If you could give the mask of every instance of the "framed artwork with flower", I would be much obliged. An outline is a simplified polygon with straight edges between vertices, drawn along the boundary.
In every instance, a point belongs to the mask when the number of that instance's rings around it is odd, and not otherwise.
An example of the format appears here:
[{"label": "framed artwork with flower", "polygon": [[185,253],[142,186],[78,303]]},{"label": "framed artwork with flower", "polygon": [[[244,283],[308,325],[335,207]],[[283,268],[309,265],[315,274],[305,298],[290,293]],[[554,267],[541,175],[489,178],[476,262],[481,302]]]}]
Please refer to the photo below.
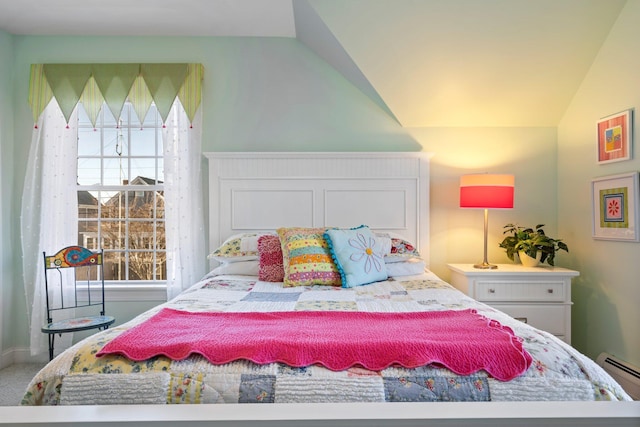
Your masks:
[{"label": "framed artwork with flower", "polygon": [[638,227],[639,219],[638,215],[639,209],[638,204],[639,172],[632,172],[623,174],[600,177],[592,180],[593,235],[595,239],[615,240],[636,242],[640,241],[640,235]]},{"label": "framed artwork with flower", "polygon": [[633,135],[633,109],[629,109],[603,118],[597,121],[597,159],[599,164],[627,160],[632,159]]}]

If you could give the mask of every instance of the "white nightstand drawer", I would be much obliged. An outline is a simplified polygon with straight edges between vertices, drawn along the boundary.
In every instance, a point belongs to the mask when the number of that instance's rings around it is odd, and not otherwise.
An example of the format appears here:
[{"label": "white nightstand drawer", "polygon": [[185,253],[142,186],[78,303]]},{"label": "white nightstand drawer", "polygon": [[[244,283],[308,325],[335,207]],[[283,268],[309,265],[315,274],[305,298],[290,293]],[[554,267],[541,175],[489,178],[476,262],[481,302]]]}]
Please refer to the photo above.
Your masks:
[{"label": "white nightstand drawer", "polygon": [[561,281],[512,282],[498,281],[478,281],[476,291],[476,299],[483,301],[530,301],[553,302],[561,302],[565,300],[565,283]]},{"label": "white nightstand drawer", "polygon": [[513,317],[528,324],[551,333],[558,336],[564,336],[566,333],[565,312],[565,306],[561,305],[536,305],[534,306],[526,305],[492,304],[493,307],[504,312]]},{"label": "white nightstand drawer", "polygon": [[496,269],[479,269],[470,264],[447,264],[451,271],[451,284],[455,287],[473,298],[505,312],[512,317],[520,319],[539,329],[548,331],[566,342],[571,344],[571,278],[578,276],[579,272],[559,267],[526,267],[515,264],[499,264]]}]

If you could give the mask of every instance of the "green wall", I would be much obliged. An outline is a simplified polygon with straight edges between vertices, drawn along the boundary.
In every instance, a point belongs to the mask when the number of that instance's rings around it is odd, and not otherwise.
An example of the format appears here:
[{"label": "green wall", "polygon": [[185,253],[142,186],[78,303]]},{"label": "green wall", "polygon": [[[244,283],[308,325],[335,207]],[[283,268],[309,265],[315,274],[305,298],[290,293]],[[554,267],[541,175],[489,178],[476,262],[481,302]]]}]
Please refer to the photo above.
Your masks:
[{"label": "green wall", "polygon": [[[640,1],[630,1],[626,5],[598,55],[558,128],[559,201],[558,206],[560,231],[572,245],[571,267],[581,271],[573,289],[573,336],[575,345],[590,357],[596,357],[603,350],[640,367],[640,309],[640,243],[596,240],[592,239],[591,179],[640,170],[639,134],[640,96]],[[632,160],[600,165],[596,164],[596,120],[629,108],[635,108],[635,152]]]},{"label": "green wall", "polygon": [[0,361],[4,352],[11,347],[10,328],[14,313],[11,302],[13,298],[12,271],[13,263],[10,230],[12,226],[12,215],[10,199],[12,192],[12,175],[13,169],[12,164],[13,114],[13,93],[11,81],[13,74],[13,37],[0,30]]},{"label": "green wall", "polygon": [[[426,151],[434,153],[430,178],[430,227],[431,249],[429,255],[431,269],[446,281],[450,278],[446,263],[470,263],[481,262],[483,257],[483,213],[480,209],[459,209],[459,179],[462,174],[487,172],[515,174],[515,192],[514,209],[504,210],[491,210],[489,215],[488,260],[493,263],[510,262],[498,244],[503,238],[503,225],[510,223],[531,226],[542,223],[548,225],[544,229],[552,236],[556,236],[556,190],[556,129],[547,127],[525,128],[516,127],[486,128],[469,127],[465,128],[412,128],[407,131],[417,139]],[[556,265],[562,266],[568,254],[562,253],[558,254]]]}]

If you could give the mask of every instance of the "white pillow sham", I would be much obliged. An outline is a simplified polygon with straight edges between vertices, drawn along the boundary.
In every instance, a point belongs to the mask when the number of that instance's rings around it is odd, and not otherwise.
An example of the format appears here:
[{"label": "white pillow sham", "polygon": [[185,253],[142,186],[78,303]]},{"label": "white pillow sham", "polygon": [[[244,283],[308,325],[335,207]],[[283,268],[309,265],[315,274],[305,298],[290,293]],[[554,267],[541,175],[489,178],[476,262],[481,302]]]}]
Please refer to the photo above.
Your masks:
[{"label": "white pillow sham", "polygon": [[259,268],[259,260],[250,260],[248,261],[228,262],[224,262],[220,265],[212,270],[207,276],[228,275],[239,275],[258,276]]},{"label": "white pillow sham", "polygon": [[393,262],[389,263],[385,261],[387,272],[390,277],[395,277],[413,275],[421,274],[425,272],[426,266],[424,259],[419,258],[413,258],[407,261],[397,262]]}]

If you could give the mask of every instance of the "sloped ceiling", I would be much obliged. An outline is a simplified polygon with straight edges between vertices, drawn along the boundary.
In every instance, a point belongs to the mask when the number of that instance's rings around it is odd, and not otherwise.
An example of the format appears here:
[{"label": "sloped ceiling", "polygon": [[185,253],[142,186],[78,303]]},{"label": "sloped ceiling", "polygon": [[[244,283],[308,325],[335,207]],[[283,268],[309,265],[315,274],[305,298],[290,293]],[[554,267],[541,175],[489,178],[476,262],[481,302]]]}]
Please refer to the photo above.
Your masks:
[{"label": "sloped ceiling", "polygon": [[404,127],[489,126],[556,126],[559,122],[626,2],[639,0],[179,0],[113,0],[98,4],[84,0],[0,0],[0,29],[15,34],[68,35],[144,35],[296,37],[340,72],[390,116]]},{"label": "sloped ceiling", "polygon": [[[625,3],[620,0],[381,0],[308,0],[319,17],[316,23],[323,23],[339,44],[334,50],[343,49],[397,119],[404,127],[459,126],[553,126],[557,125]],[[296,20],[297,37],[303,41],[312,26],[310,22]],[[323,51],[309,44],[326,58]],[[294,1],[294,8],[301,7]]]}]

